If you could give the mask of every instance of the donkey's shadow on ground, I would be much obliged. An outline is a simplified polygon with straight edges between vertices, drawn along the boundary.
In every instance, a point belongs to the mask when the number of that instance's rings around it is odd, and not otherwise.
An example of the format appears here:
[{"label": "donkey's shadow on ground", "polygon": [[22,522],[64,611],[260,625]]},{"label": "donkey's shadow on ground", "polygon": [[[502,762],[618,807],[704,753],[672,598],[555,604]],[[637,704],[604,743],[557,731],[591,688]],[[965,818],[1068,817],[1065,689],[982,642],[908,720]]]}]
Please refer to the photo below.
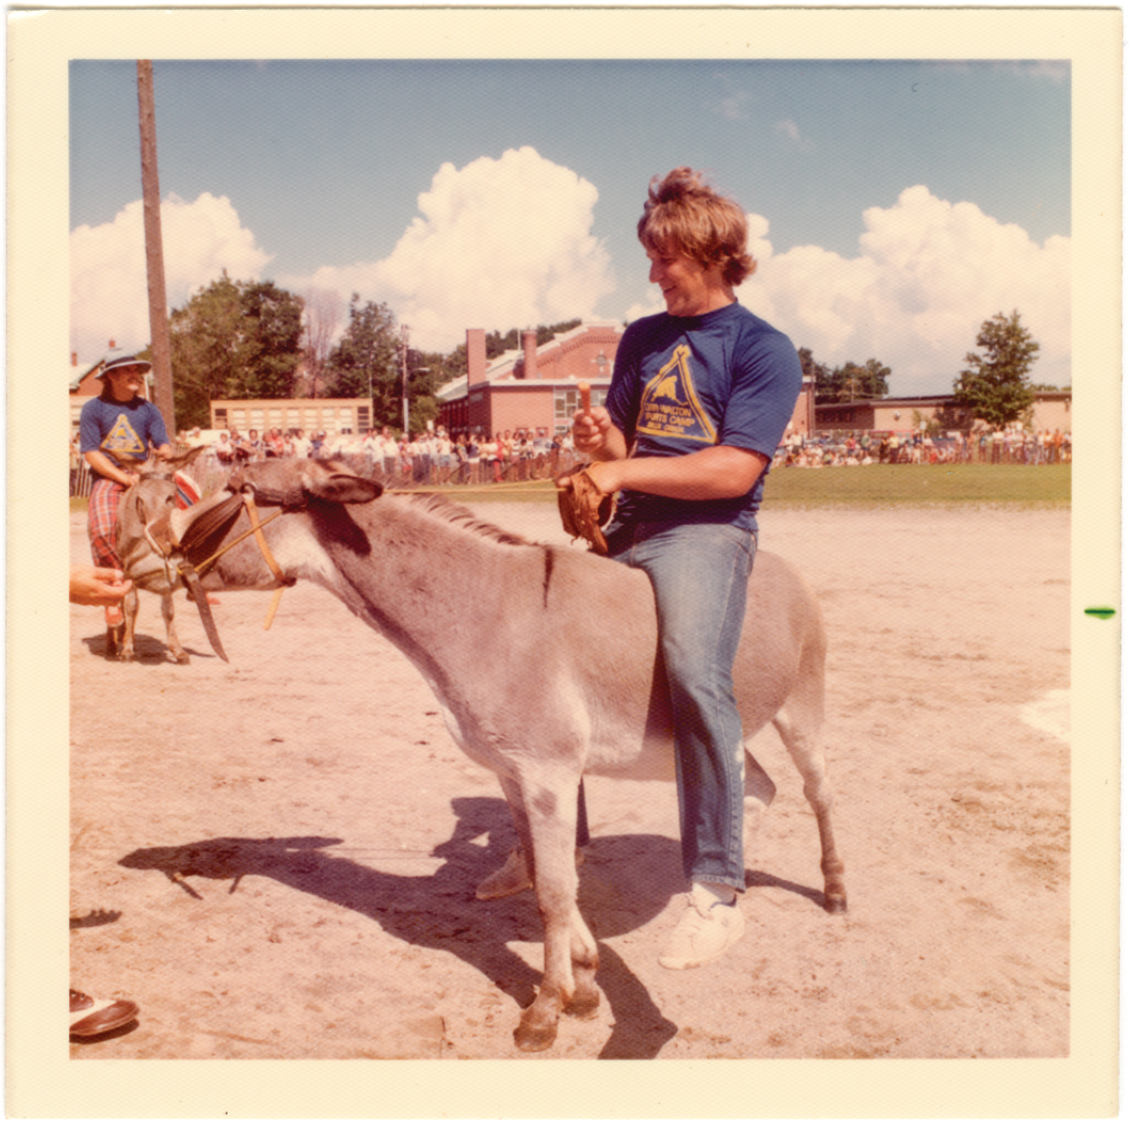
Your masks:
[{"label": "donkey's shadow on ground", "polygon": [[[133,663],[146,666],[154,666],[175,662],[166,642],[154,636],[137,631],[134,638],[135,657]],[[116,657],[110,652],[106,631],[86,637],[82,640],[90,654],[116,662]],[[219,658],[211,650],[196,648],[182,641],[183,649],[190,659],[204,658],[213,660]]]},{"label": "donkey's shadow on ground", "polygon": [[[197,877],[231,881],[234,893],[245,876],[263,876],[375,919],[385,931],[409,944],[453,953],[478,970],[522,1009],[532,1001],[541,975],[505,945],[514,941],[541,943],[543,930],[532,892],[490,902],[474,899],[474,886],[504,859],[515,838],[506,803],[498,798],[462,797],[451,800],[458,819],[453,835],[432,852],[446,862],[431,876],[402,876],[375,870],[329,851],[344,839],[327,837],[213,838],[178,846],[137,849],[118,862],[126,868],[161,871],[184,892],[203,901],[190,882]],[[597,941],[635,930],[656,917],[683,886],[677,841],[657,835],[615,835],[594,837],[580,879],[579,905]],[[599,1058],[653,1059],[679,1029],[660,1012],[647,990],[616,951],[601,940],[598,985],[609,1004],[615,1024]],[[778,885],[822,903],[821,892],[753,872],[749,885]],[[513,1047],[509,1039],[498,1039],[502,1055]],[[578,1024],[571,1030],[562,1022],[562,1032],[593,1031]],[[485,835],[489,843],[484,847],[476,841]]]}]

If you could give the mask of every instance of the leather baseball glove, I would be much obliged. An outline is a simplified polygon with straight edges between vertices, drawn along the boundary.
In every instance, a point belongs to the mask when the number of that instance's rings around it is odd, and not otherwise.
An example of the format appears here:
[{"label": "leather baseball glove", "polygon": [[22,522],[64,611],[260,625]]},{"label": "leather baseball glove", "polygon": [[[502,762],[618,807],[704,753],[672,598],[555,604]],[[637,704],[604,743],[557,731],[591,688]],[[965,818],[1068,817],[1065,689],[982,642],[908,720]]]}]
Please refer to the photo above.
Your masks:
[{"label": "leather baseball glove", "polygon": [[589,471],[583,467],[578,467],[558,477],[556,481],[559,511],[564,529],[573,539],[584,538],[594,552],[606,556],[608,552],[608,545],[602,530],[610,521],[614,514],[616,504],[615,495],[602,491]]}]

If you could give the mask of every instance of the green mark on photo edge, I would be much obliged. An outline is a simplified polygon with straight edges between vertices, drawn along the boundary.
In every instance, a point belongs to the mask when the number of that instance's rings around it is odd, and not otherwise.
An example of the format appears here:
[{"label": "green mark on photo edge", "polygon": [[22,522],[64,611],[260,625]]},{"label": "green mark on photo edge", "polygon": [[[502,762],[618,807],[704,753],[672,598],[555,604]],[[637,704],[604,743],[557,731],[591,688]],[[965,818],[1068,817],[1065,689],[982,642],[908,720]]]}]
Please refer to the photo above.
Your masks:
[{"label": "green mark on photo edge", "polygon": [[1084,609],[1085,614],[1102,619],[1107,619],[1112,617],[1116,614],[1116,610],[1112,608],[1098,607]]}]

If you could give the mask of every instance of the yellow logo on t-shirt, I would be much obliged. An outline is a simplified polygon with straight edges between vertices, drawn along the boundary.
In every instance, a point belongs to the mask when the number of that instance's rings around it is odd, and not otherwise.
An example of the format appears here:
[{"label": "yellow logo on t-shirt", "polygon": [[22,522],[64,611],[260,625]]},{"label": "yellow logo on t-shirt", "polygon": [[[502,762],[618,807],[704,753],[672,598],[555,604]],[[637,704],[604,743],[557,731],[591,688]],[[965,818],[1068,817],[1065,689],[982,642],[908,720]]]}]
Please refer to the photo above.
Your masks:
[{"label": "yellow logo on t-shirt", "polygon": [[669,362],[665,364],[644,388],[638,418],[637,433],[660,437],[677,437],[710,444],[716,443],[716,430],[697,399],[690,370],[690,348],[684,344],[676,347]]},{"label": "yellow logo on t-shirt", "polygon": [[132,427],[126,414],[122,413],[118,417],[110,431],[101,443],[100,448],[107,451],[133,458],[142,458],[147,454],[147,449]]}]

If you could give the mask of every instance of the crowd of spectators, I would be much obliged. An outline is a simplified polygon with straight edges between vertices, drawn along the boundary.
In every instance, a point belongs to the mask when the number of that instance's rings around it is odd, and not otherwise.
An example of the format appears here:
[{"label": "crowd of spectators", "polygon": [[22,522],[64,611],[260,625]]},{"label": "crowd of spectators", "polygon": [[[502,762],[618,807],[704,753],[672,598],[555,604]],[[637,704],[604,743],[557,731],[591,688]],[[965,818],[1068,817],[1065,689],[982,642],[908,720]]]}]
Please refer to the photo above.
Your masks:
[{"label": "crowd of spectators", "polygon": [[901,464],[975,463],[1040,465],[1071,462],[1071,434],[1057,429],[1031,430],[1014,423],[1003,427],[979,429],[970,433],[956,432],[934,435],[924,432],[855,432],[806,438],[797,433],[789,434],[775,453],[774,466],[815,468],[865,465],[878,463]]},{"label": "crowd of spectators", "polygon": [[303,430],[271,428],[261,437],[256,429],[243,434],[235,429],[206,434],[198,428],[178,434],[178,444],[184,451],[202,445],[206,448],[201,469],[234,467],[242,463],[290,457],[351,460],[355,464],[363,460],[368,473],[398,484],[415,486],[517,482],[551,478],[572,465],[572,433],[551,434],[547,429],[530,427],[490,434],[462,433],[452,436],[442,424],[419,432],[395,436],[387,426],[360,434],[318,431],[307,435]]},{"label": "crowd of spectators", "polygon": [[[551,479],[575,463],[571,434],[531,427],[492,434],[462,433],[453,436],[442,425],[406,436],[395,436],[387,426],[360,434],[273,428],[261,435],[253,428],[245,434],[236,429],[205,433],[199,428],[177,434],[180,452],[205,445],[201,471],[222,471],[243,463],[275,458],[343,458],[396,486],[474,485]],[[1071,462],[1071,433],[1056,429],[1032,430],[1015,423],[999,428],[933,435],[920,432],[859,432],[824,434],[809,439],[790,432],[774,456],[774,467],[816,468],[875,464],[966,463],[1042,465]],[[73,441],[71,449],[71,494],[82,494],[82,464]]]}]

